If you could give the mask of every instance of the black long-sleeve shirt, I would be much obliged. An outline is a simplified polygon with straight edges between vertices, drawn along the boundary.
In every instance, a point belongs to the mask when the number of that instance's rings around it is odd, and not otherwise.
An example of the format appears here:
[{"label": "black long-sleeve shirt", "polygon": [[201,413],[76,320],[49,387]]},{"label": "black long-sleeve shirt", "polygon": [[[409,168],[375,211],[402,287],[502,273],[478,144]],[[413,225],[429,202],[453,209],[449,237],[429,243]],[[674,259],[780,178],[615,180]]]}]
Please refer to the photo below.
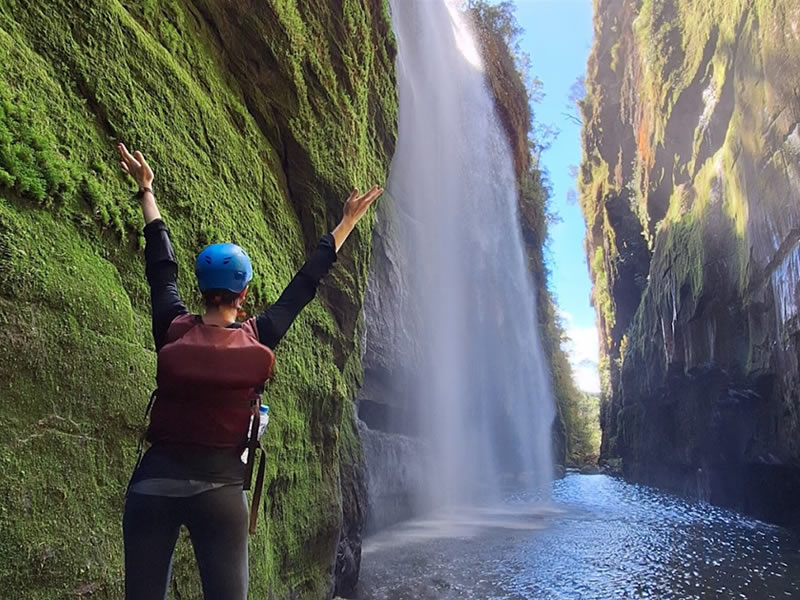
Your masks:
[{"label": "black long-sleeve shirt", "polygon": [[[196,482],[218,482],[222,484],[242,483],[244,476],[244,466],[239,458],[240,449],[223,449],[156,445],[148,450],[132,478],[131,485],[150,479],[161,480],[193,480],[195,484],[182,486],[176,495],[189,495],[207,488],[196,488]],[[164,345],[169,324],[177,317],[188,312],[178,293],[177,284],[178,268],[166,225],[159,219],[148,224],[144,229],[145,241],[145,270],[151,293],[152,317],[152,328],[157,352]],[[277,301],[256,317],[256,324],[260,342],[274,349],[299,313],[314,297],[317,286],[336,260],[335,243],[332,234],[326,234],[321,239],[317,247],[280,296]],[[146,492],[169,495],[162,486],[158,492]]]},{"label": "black long-sleeve shirt", "polygon": [[[156,219],[144,227],[146,274],[151,293],[152,319],[152,329],[157,351],[163,346],[170,323],[178,316],[188,312],[178,293],[177,284],[178,267],[166,226],[162,220]],[[319,282],[328,272],[336,260],[335,243],[330,233],[323,236],[315,250],[282,293],[278,300],[255,318],[260,342],[274,350],[300,311],[314,298]]]}]

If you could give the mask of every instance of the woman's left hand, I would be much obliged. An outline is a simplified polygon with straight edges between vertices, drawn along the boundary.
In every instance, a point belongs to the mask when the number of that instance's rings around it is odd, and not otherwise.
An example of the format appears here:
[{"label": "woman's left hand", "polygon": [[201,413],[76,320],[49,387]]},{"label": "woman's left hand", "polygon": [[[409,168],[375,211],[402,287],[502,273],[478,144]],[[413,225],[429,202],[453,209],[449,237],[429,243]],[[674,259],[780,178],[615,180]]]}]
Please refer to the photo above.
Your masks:
[{"label": "woman's left hand", "polygon": [[358,189],[354,189],[345,203],[342,220],[352,222],[353,227],[362,218],[371,204],[382,194],[384,190],[375,184],[367,193],[359,196]]},{"label": "woman's left hand", "polygon": [[336,245],[336,251],[338,252],[344,242],[371,205],[384,191],[381,187],[375,185],[365,194],[359,195],[358,189],[354,189],[345,203],[341,223],[332,231]]}]

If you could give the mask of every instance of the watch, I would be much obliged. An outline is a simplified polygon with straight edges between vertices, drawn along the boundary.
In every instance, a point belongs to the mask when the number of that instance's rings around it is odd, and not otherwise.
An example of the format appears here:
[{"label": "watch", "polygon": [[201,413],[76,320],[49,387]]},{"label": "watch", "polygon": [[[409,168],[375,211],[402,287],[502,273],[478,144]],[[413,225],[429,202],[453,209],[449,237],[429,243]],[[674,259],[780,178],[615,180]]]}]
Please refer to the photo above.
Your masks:
[{"label": "watch", "polygon": [[148,192],[153,195],[153,191],[151,187],[142,187],[136,194],[136,198],[139,200],[143,199],[144,195]]}]

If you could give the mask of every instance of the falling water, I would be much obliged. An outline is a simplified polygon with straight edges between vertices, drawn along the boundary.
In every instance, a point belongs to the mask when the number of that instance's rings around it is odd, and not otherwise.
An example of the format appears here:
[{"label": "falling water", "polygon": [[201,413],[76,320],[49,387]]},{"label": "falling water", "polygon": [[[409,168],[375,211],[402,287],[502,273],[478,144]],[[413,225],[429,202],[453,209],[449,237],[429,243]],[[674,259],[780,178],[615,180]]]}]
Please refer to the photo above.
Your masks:
[{"label": "falling water", "polygon": [[418,503],[438,505],[497,499],[502,486],[525,484],[545,491],[552,477],[551,435],[554,407],[538,334],[534,291],[526,263],[518,217],[517,188],[511,152],[487,88],[480,55],[455,0],[391,0],[392,18],[398,47],[399,131],[388,186],[396,221],[404,225],[394,227],[404,262],[400,276],[406,282],[414,309],[404,316],[413,324],[421,361],[402,392],[415,398],[416,429],[426,451],[426,489],[416,490]]}]

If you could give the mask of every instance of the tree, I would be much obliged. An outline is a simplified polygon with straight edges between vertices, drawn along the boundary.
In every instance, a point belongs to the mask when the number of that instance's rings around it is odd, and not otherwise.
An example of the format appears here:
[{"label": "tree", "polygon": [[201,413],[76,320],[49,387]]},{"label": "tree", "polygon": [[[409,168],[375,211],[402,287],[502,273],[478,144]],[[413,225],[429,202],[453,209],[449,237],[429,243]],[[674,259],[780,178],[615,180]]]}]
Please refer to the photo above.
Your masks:
[{"label": "tree", "polygon": [[523,31],[516,19],[514,2],[510,0],[504,0],[496,4],[491,4],[486,0],[467,0],[465,7],[469,10],[474,11],[483,23],[487,25],[489,29],[500,34],[508,47],[513,50],[515,54],[519,54],[519,44],[518,39]]},{"label": "tree", "polygon": [[568,97],[568,102],[566,106],[567,112],[561,113],[570,121],[579,126],[583,126],[582,113],[583,102],[586,96],[585,79],[581,74],[571,85]]}]

